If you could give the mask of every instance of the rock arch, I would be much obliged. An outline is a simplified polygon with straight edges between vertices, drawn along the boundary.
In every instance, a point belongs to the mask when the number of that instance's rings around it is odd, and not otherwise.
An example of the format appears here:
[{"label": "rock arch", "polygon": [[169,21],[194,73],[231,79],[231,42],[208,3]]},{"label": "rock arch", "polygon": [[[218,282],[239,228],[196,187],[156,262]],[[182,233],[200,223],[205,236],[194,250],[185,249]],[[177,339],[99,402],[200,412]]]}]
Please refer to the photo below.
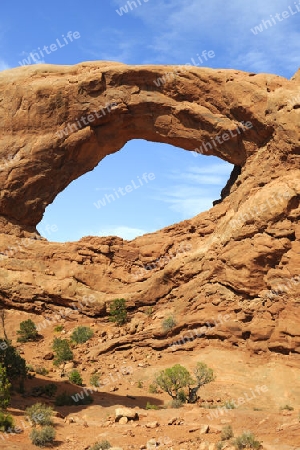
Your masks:
[{"label": "rock arch", "polygon": [[[99,63],[85,63],[70,67],[45,65],[22,67],[0,74],[2,112],[0,126],[2,137],[0,153],[2,159],[11,158],[11,162],[4,166],[0,174],[0,180],[3,191],[0,203],[0,215],[27,226],[35,226],[41,219],[44,209],[71,181],[95,167],[104,156],[119,150],[129,139],[140,138],[152,141],[168,143],[189,150],[197,150],[218,156],[236,165],[245,165],[247,159],[269,140],[274,132],[275,122],[270,111],[266,114],[270,91],[280,87],[284,79],[274,76],[248,74],[231,70],[220,70],[191,68],[184,70],[159,87],[155,81],[176,69],[171,67],[135,66],[103,62]],[[215,139],[227,133],[230,137],[220,145]],[[253,128],[245,131],[240,122],[252,122]]]},{"label": "rock arch", "polygon": [[[106,315],[106,302],[120,295],[128,300],[129,308],[170,300],[180,309],[180,321],[176,331],[215,319],[215,314],[229,313],[234,321],[211,331],[212,337],[238,342],[247,338],[254,350],[300,351],[299,327],[296,323],[297,307],[294,299],[299,286],[293,283],[283,299],[277,294],[275,307],[267,294],[275,290],[278,280],[296,277],[300,266],[299,247],[300,190],[299,97],[300,71],[290,80],[274,75],[246,73],[233,70],[216,70],[190,67],[181,71],[174,67],[136,66],[104,62],[90,62],[72,66],[37,65],[0,72],[0,185],[0,301],[12,307],[41,312],[58,305],[66,307],[79,303],[81,313],[92,315]],[[105,155],[118,151],[129,139],[140,138],[174,145],[189,151],[205,147],[206,152],[236,165],[236,169],[224,192],[225,199],[210,210],[191,219],[129,242],[113,237],[102,238],[86,237],[77,242],[62,244],[51,243],[43,239],[32,239],[46,207],[70,182],[95,167]],[[138,276],[139,268],[167,255],[188,242],[192,249],[172,259],[165,265]],[[146,331],[136,337],[137,344],[148,338],[157,349],[169,345],[165,339],[153,344],[153,334]],[[126,338],[108,344],[103,351],[126,344]],[[251,123],[251,127],[237,131],[243,124]]]}]

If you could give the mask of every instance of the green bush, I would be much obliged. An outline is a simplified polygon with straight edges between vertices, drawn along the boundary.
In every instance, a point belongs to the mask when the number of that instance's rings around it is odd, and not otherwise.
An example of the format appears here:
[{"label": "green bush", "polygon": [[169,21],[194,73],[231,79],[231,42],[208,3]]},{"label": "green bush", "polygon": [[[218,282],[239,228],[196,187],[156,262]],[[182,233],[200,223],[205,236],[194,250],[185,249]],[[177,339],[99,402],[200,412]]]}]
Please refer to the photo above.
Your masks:
[{"label": "green bush", "polygon": [[[74,406],[84,405],[88,405],[92,403],[93,401],[93,397],[89,395],[84,395],[83,398],[77,397],[77,401],[74,400],[71,395],[67,393],[64,391],[63,393],[56,396],[55,399],[55,406],[71,406],[76,405]],[[76,395],[77,394],[73,395],[76,396]]]},{"label": "green bush", "polygon": [[235,446],[236,450],[251,449],[257,450],[261,448],[261,443],[255,439],[255,436],[250,432],[245,432],[240,436],[238,437],[234,440],[233,445]]},{"label": "green bush", "polygon": [[34,370],[37,374],[45,376],[49,373],[49,369],[48,371],[45,367],[40,366],[37,366]]},{"label": "green bush", "polygon": [[[55,406],[70,406],[75,404],[74,400],[72,399],[71,395],[67,394],[67,393],[65,390],[64,392],[60,394],[55,397]],[[77,404],[80,402],[76,403]]]},{"label": "green bush", "polygon": [[0,339],[0,362],[6,369],[7,375],[9,380],[11,381],[14,379],[24,380],[27,376],[26,361],[20,355],[17,349],[11,345],[11,342],[5,339]]},{"label": "green bush", "polygon": [[100,385],[100,376],[97,374],[95,373],[90,376],[90,384],[95,387],[99,387]]},{"label": "green bush", "polygon": [[164,320],[162,324],[163,330],[166,332],[170,331],[170,330],[176,326],[176,322],[173,316],[170,316]]},{"label": "green bush", "polygon": [[144,311],[144,312],[149,318],[153,313],[153,308],[154,307],[151,306],[147,307]]},{"label": "green bush", "polygon": [[40,425],[44,426],[45,425],[52,425],[53,408],[44,404],[40,403],[37,403],[29,407],[25,410],[25,415],[30,422],[31,420],[32,426]]},{"label": "green bush", "polygon": [[140,379],[137,383],[137,387],[139,388],[143,388],[143,383]]},{"label": "green bush", "polygon": [[176,409],[181,408],[183,406],[183,402],[179,399],[173,399],[170,405],[171,408]]},{"label": "green bush", "polygon": [[14,429],[14,424],[13,417],[9,414],[5,414],[4,412],[0,411],[0,432],[5,432],[5,431]]},{"label": "green bush", "polygon": [[70,347],[68,340],[66,339],[55,338],[53,342],[53,347],[52,345],[53,350],[56,354],[54,360],[54,364],[58,366],[59,365],[66,362],[67,361],[73,360],[73,353]]},{"label": "green bush", "polygon": [[158,393],[157,384],[155,383],[151,383],[149,386],[149,393],[155,394],[153,393]]},{"label": "green bush", "polygon": [[18,342],[23,342],[33,341],[37,340],[38,336],[38,332],[35,323],[30,319],[27,320],[20,323],[20,330],[17,331],[17,334],[19,334]]},{"label": "green bush", "polygon": [[55,430],[53,426],[46,426],[39,429],[33,429],[31,433],[30,432],[30,437],[33,444],[40,447],[44,447],[51,443],[52,444],[55,438]]},{"label": "green bush", "polygon": [[159,408],[159,406],[151,404],[148,402],[147,401],[146,408],[148,410],[158,410]]},{"label": "green bush", "polygon": [[228,401],[224,403],[225,408],[228,409],[234,409],[236,408],[235,404],[231,401]]},{"label": "green bush", "polygon": [[0,408],[5,409],[7,408],[10,402],[10,397],[11,399],[10,393],[11,385],[7,376],[7,371],[5,367],[1,364],[0,365]]},{"label": "green bush", "polygon": [[53,397],[55,394],[57,390],[57,386],[53,383],[50,383],[43,386],[42,385],[43,394],[47,396],[48,397]]},{"label": "green bush", "polygon": [[294,409],[293,407],[287,404],[285,405],[281,407],[280,406],[280,410],[284,410],[293,411]]},{"label": "green bush", "polygon": [[109,320],[112,322],[116,323],[120,326],[125,324],[127,321],[127,317],[126,300],[122,298],[120,299],[115,299],[111,302],[110,307],[110,315]]},{"label": "green bush", "polygon": [[194,381],[191,376],[187,369],[179,364],[177,364],[172,367],[164,370],[159,373],[156,377],[155,382],[162,390],[166,392],[174,399],[179,399],[179,392],[185,387],[189,385],[193,384]]},{"label": "green bush", "polygon": [[221,433],[221,440],[223,441],[231,439],[234,436],[233,431],[231,425],[227,425],[223,427]]},{"label": "green bush", "polygon": [[64,328],[63,325],[59,325],[54,327],[54,332],[59,332],[63,331]]},{"label": "green bush", "polygon": [[111,444],[106,440],[102,440],[101,442],[97,442],[90,447],[89,450],[106,450],[111,448]]},{"label": "green bush", "polygon": [[82,386],[83,381],[81,376],[77,369],[75,369],[70,372],[69,377],[68,377],[70,382],[79,386]]},{"label": "green bush", "polygon": [[71,340],[77,344],[84,343],[91,338],[94,334],[93,330],[91,328],[83,326],[80,326],[75,329],[74,330],[71,335]]}]

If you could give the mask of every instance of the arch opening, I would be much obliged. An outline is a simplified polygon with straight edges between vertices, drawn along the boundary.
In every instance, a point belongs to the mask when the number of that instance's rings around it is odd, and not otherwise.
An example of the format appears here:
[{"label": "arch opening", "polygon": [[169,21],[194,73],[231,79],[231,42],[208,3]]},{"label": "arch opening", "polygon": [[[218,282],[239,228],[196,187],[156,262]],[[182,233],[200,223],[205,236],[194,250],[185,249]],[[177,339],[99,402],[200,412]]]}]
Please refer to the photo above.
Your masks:
[{"label": "arch opening", "polygon": [[130,140],[120,151],[107,156],[91,171],[81,176],[73,182],[56,197],[52,204],[47,207],[42,220],[37,227],[40,234],[48,240],[58,242],[75,241],[85,236],[106,236],[113,235],[129,240],[146,233],[153,232],[201,213],[220,201],[220,195],[227,196],[226,185],[229,179],[233,184],[232,177],[235,171],[233,165],[214,156],[205,156],[166,144],[156,143],[138,139]]}]

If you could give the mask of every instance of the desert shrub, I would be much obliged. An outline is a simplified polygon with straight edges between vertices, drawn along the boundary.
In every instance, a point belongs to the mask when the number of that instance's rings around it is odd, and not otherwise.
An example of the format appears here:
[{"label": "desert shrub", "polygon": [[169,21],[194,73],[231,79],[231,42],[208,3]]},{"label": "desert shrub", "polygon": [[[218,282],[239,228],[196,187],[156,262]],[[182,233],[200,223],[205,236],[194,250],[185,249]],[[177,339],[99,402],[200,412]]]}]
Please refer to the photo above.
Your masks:
[{"label": "desert shrub", "polygon": [[143,388],[143,383],[140,379],[137,384],[138,389],[139,388]]},{"label": "desert shrub", "polygon": [[20,330],[17,331],[17,334],[19,334],[18,342],[22,342],[35,341],[38,337],[38,332],[35,323],[30,319],[27,320],[20,323]]},{"label": "desert shrub", "polygon": [[54,332],[59,332],[63,331],[64,328],[63,325],[58,325],[54,327]]},{"label": "desert shrub", "polygon": [[41,403],[37,403],[29,407],[25,410],[25,415],[30,422],[31,420],[31,422],[33,426],[38,425],[52,425],[52,419],[53,411],[52,407]]},{"label": "desert shrub", "polygon": [[122,298],[120,299],[115,299],[111,302],[110,307],[110,315],[109,320],[112,322],[116,323],[120,326],[125,324],[127,321],[127,317],[126,300]]},{"label": "desert shrub", "polygon": [[148,402],[147,401],[146,408],[148,410],[158,410],[159,408],[159,406],[151,404]]},{"label": "desert shrub", "polygon": [[171,402],[170,407],[174,409],[177,409],[182,407],[183,405],[183,401],[182,401],[179,399],[173,399]]},{"label": "desert shrub", "polygon": [[43,394],[47,396],[48,397],[53,397],[55,394],[57,390],[57,386],[53,383],[50,383],[43,386],[42,385]]},{"label": "desert shrub", "polygon": [[71,395],[67,393],[64,391],[63,393],[56,396],[55,399],[55,406],[61,406],[84,405],[88,405],[92,403],[94,398],[90,395],[83,395],[83,398],[81,398],[75,394],[77,401],[74,400]]},{"label": "desert shrub", "polygon": [[106,450],[111,448],[111,444],[106,440],[102,440],[101,442],[97,442],[90,447],[89,450]]},{"label": "desert shrub", "polygon": [[153,313],[153,308],[154,307],[151,306],[147,307],[144,311],[144,312],[149,318]]},{"label": "desert shrub", "polygon": [[84,326],[80,326],[76,328],[75,328],[71,335],[71,340],[77,344],[85,343],[88,340],[94,335],[94,333],[92,329],[88,327]]},{"label": "desert shrub", "polygon": [[33,444],[40,447],[44,447],[53,442],[55,438],[55,430],[53,426],[46,426],[39,429],[33,429],[30,434],[30,438]]},{"label": "desert shrub", "polygon": [[222,441],[219,441],[216,445],[216,450],[223,450],[224,445]]},{"label": "desert shrub", "polygon": [[95,373],[91,375],[90,380],[90,384],[95,387],[99,387],[100,385],[100,376],[97,374]]},{"label": "desert shrub", "polygon": [[163,330],[166,332],[170,331],[170,330],[176,326],[176,322],[173,316],[170,316],[164,320],[162,324]]},{"label": "desert shrub", "polygon": [[255,439],[255,436],[250,432],[244,432],[242,435],[237,437],[234,441],[233,445],[235,446],[236,450],[251,449],[257,450],[261,448],[261,443]]},{"label": "desert shrub", "polygon": [[0,432],[3,432],[14,429],[14,423],[13,418],[10,414],[6,414],[2,411],[0,411]]},{"label": "desert shrub", "polygon": [[287,404],[285,405],[281,407],[280,406],[280,410],[284,410],[293,411],[294,409],[293,407]]},{"label": "desert shrub", "polygon": [[231,439],[234,436],[233,431],[231,425],[227,425],[223,427],[221,433],[221,440],[223,441]]},{"label": "desert shrub", "polygon": [[228,409],[234,409],[236,408],[235,404],[231,401],[228,401],[224,403],[225,408]]},{"label": "desert shrub", "polygon": [[77,369],[75,369],[71,371],[68,378],[69,378],[69,381],[76,385],[81,386],[83,381],[81,376]]},{"label": "desert shrub", "polygon": [[157,384],[155,383],[151,383],[149,386],[149,393],[155,394],[153,393],[158,393]]},{"label": "desert shrub", "polygon": [[10,393],[11,385],[7,376],[7,372],[5,367],[1,364],[0,365],[0,408],[5,409],[7,408],[10,402],[10,397],[11,399]]},{"label": "desert shrub", "polygon": [[42,375],[44,376],[48,374],[49,372],[46,368],[41,366],[37,366],[34,370],[37,374]]},{"label": "desert shrub", "polygon": [[68,393],[64,391],[64,392],[60,394],[55,397],[55,406],[69,406],[74,405],[74,402],[71,396],[72,395],[66,394]]},{"label": "desert shrub", "polygon": [[54,359],[54,363],[55,365],[59,365],[62,363],[64,363],[73,359],[73,353],[70,347],[68,340],[66,339],[55,338],[53,342],[53,347],[52,345],[53,350],[56,354]]},{"label": "desert shrub", "polygon": [[20,355],[17,349],[11,345],[11,342],[5,339],[0,339],[0,362],[6,369],[7,375],[9,380],[11,381],[14,379],[24,380],[27,376],[26,361]]}]

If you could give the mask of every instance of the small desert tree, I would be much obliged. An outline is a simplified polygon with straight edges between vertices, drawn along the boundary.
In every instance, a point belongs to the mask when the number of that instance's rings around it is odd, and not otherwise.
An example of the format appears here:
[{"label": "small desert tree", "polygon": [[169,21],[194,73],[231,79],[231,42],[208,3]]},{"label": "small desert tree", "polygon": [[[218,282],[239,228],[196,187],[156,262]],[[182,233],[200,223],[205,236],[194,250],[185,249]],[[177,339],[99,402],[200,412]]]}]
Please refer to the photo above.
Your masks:
[{"label": "small desert tree", "polygon": [[195,371],[194,369],[194,373],[196,380],[196,386],[191,388],[189,385],[188,402],[189,403],[194,403],[196,402],[198,398],[197,393],[201,386],[202,386],[211,382],[215,379],[213,371],[213,370],[214,369],[208,368],[206,364],[202,362],[198,362]]},{"label": "small desert tree", "polygon": [[84,326],[80,326],[76,328],[75,328],[72,333],[71,336],[71,340],[77,344],[85,343],[85,342],[91,338],[94,334],[93,330],[89,327]]},{"label": "small desert tree", "polygon": [[17,379],[24,381],[27,375],[26,362],[20,355],[17,349],[11,345],[10,341],[4,339],[0,339],[0,362],[6,369],[7,376],[10,381]]},{"label": "small desert tree", "polygon": [[159,373],[156,378],[155,382],[162,390],[166,392],[174,399],[180,400],[180,393],[182,389],[194,383],[194,381],[191,376],[187,369],[179,364],[177,364],[172,367],[164,370]]},{"label": "small desert tree", "polygon": [[5,410],[8,406],[10,401],[10,391],[11,385],[7,376],[6,368],[1,364],[0,365],[0,408]]},{"label": "small desert tree", "polygon": [[[162,390],[166,392],[175,400],[179,400],[184,403],[186,397],[188,403],[195,403],[198,398],[197,393],[200,387],[214,380],[213,370],[207,367],[207,365],[199,361],[194,371],[195,378],[194,380],[187,369],[179,364],[160,372],[155,379],[155,384],[159,386]],[[197,386],[192,387],[193,385]]]},{"label": "small desert tree", "polygon": [[126,300],[123,298],[119,299],[115,299],[111,302],[110,307],[110,315],[109,320],[116,323],[120,326],[126,323],[127,321],[127,317]]},{"label": "small desert tree", "polygon": [[53,342],[53,347],[52,345],[53,350],[56,354],[54,359],[54,363],[57,367],[58,366],[63,363],[64,364],[64,366],[67,361],[71,361],[73,358],[73,353],[70,347],[68,340],[66,339],[55,338]]},{"label": "small desert tree", "polygon": [[38,332],[35,323],[30,319],[27,320],[20,323],[20,330],[17,331],[17,334],[19,334],[18,342],[22,342],[33,341],[37,339],[38,337]]}]

